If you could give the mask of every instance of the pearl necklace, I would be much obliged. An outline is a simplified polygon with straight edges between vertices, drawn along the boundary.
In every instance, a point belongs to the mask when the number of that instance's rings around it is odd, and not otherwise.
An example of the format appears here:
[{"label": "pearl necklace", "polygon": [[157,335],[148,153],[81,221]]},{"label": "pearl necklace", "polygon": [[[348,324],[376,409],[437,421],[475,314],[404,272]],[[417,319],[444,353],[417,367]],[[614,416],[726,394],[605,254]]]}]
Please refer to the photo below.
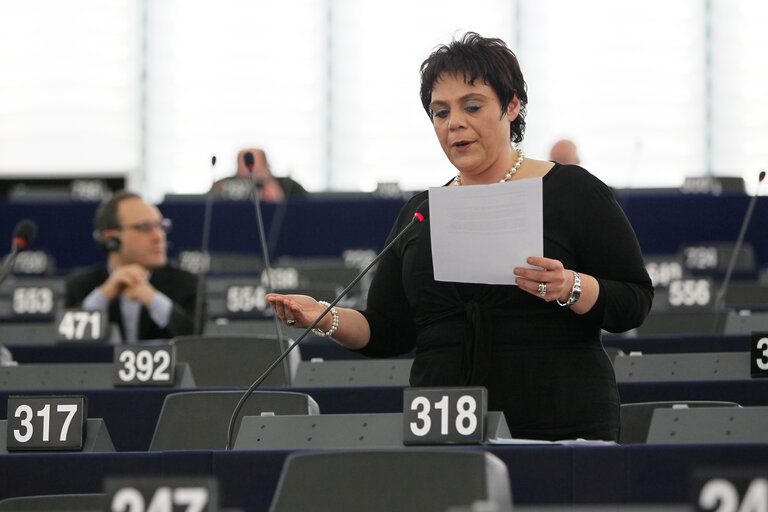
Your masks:
[{"label": "pearl necklace", "polygon": [[[522,149],[516,149],[518,156],[516,163],[514,165],[505,175],[499,182],[501,183],[509,181],[518,170],[520,166],[524,159],[524,153]],[[455,178],[455,186],[462,186],[461,179],[461,173],[459,172]]]}]

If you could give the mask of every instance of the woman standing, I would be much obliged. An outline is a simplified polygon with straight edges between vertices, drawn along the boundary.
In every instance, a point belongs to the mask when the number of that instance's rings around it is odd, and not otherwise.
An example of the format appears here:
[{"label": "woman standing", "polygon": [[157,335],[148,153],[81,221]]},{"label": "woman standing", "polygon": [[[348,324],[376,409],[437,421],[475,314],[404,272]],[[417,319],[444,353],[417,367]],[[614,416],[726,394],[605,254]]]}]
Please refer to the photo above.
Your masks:
[{"label": "woman standing", "polygon": [[[532,268],[514,268],[517,286],[441,282],[434,279],[428,220],[418,224],[383,257],[371,285],[365,311],[339,308],[318,323],[318,332],[331,336],[343,346],[373,357],[387,357],[415,351],[410,381],[412,386],[485,386],[488,390],[489,410],[503,410],[513,437],[551,440],[575,438],[618,440],[620,401],[612,367],[601,343],[601,330],[620,332],[639,326],[649,312],[654,293],[634,231],[607,186],[581,167],[531,159],[510,143],[522,142],[525,126],[526,85],[516,58],[503,41],[468,32],[462,39],[440,47],[421,64],[421,98],[444,153],[459,172],[446,186],[480,185],[539,177],[543,183],[544,256],[527,259]],[[326,307],[307,296],[270,294],[266,299],[284,322],[295,327],[309,326]],[[389,238],[400,232],[428,194],[423,192],[414,196],[402,209]]]}]

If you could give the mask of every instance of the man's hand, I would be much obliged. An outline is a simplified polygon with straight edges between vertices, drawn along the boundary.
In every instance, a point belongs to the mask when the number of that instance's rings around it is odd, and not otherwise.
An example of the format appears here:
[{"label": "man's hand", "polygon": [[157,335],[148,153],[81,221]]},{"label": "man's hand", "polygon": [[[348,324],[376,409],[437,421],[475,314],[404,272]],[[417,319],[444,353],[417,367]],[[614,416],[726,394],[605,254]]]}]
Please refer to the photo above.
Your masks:
[{"label": "man's hand", "polygon": [[107,280],[101,285],[101,291],[105,298],[110,301],[125,293],[127,289],[136,287],[140,285],[145,284],[151,287],[148,282],[149,272],[143,266],[136,264],[129,264],[117,268],[112,272]]},{"label": "man's hand", "polygon": [[148,307],[156,291],[156,290],[147,280],[130,287],[126,287],[123,293],[124,296],[130,300],[140,301],[144,307]]}]

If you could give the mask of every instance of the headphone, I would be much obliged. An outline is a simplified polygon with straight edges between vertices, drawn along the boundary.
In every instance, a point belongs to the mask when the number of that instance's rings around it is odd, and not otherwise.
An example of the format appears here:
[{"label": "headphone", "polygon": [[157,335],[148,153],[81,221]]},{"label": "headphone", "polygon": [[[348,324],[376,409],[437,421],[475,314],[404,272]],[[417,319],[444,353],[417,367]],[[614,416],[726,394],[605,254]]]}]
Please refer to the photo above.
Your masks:
[{"label": "headphone", "polygon": [[93,236],[97,243],[99,248],[105,253],[118,252],[121,246],[121,241],[118,237],[112,236],[104,238],[99,231],[94,231]]}]

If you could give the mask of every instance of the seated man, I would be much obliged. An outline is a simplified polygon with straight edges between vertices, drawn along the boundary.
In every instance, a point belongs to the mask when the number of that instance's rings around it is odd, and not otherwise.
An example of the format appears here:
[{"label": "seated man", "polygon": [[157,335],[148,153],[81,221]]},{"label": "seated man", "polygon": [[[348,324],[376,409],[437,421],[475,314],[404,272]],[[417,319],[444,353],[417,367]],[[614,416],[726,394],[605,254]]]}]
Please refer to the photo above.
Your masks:
[{"label": "seated man", "polygon": [[193,334],[198,282],[198,276],[168,265],[166,253],[166,231],[170,226],[170,220],[162,218],[158,209],[142,200],[137,194],[121,190],[99,206],[94,217],[94,236],[102,249],[107,253],[107,263],[74,273],[66,282],[66,307],[79,307],[90,310],[107,309],[110,322],[119,325],[123,340],[128,343],[149,339],[166,339],[181,335]]},{"label": "seated man", "polygon": [[289,177],[273,177],[265,152],[261,149],[253,148],[241,150],[237,158],[237,167],[235,176],[218,180],[213,186],[214,190],[222,192],[228,183],[234,180],[250,180],[250,173],[245,161],[245,154],[250,152],[254,159],[253,171],[253,178],[259,185],[260,197],[263,201],[278,202],[287,197],[305,196],[307,192],[299,183]]}]

